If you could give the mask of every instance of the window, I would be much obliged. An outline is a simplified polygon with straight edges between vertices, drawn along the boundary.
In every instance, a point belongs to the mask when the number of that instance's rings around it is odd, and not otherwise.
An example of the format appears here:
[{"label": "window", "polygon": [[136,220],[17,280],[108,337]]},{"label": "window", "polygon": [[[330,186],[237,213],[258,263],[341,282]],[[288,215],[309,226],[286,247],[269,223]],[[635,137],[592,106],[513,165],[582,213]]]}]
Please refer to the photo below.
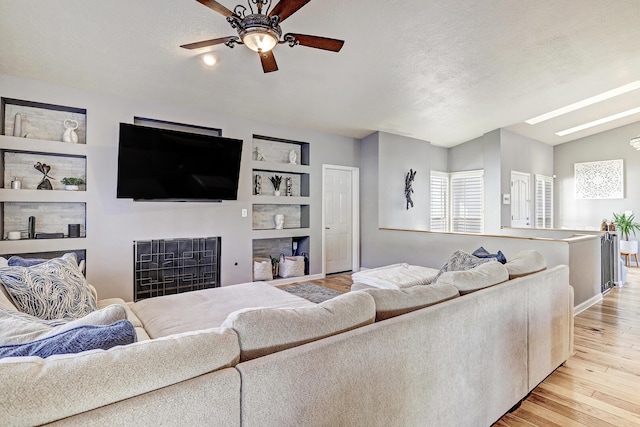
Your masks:
[{"label": "window", "polygon": [[540,175],[535,175],[535,228],[553,228],[553,181],[552,177]]},{"label": "window", "polygon": [[484,217],[484,190],[483,192],[484,185],[483,170],[475,170],[477,171],[455,172],[450,174],[451,190],[451,231],[455,232],[478,233],[483,233]]},{"label": "window", "polygon": [[435,171],[431,171],[430,182],[430,230],[444,232],[449,231],[449,174],[447,173]]}]

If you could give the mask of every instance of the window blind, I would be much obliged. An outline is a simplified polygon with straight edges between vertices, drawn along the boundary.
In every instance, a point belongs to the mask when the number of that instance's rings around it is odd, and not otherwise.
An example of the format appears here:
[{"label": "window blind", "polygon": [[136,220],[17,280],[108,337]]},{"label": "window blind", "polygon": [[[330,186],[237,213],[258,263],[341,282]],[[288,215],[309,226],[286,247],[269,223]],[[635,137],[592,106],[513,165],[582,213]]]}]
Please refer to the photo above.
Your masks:
[{"label": "window blind", "polygon": [[476,233],[482,233],[484,221],[484,185],[483,170],[478,171],[456,172],[450,174],[451,186],[451,231],[457,232]]},{"label": "window blind", "polygon": [[431,171],[430,182],[430,230],[444,232],[449,231],[449,174],[447,173],[435,171]]},{"label": "window blind", "polygon": [[535,220],[536,228],[553,228],[553,181],[552,177],[541,175],[535,175]]}]

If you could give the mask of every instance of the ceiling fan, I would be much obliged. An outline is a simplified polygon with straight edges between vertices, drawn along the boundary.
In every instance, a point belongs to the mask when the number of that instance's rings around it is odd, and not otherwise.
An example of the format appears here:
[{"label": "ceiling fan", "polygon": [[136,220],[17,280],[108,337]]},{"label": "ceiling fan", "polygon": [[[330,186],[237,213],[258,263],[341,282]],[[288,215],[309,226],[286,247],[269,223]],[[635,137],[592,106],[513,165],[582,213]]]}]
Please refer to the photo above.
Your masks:
[{"label": "ceiling fan", "polygon": [[278,44],[288,43],[291,48],[298,45],[337,52],[342,48],[345,41],[323,37],[293,33],[287,33],[283,37],[280,23],[296,12],[311,0],[280,0],[271,10],[272,0],[247,0],[249,8],[239,4],[232,11],[214,0],[196,0],[200,3],[225,16],[231,27],[237,30],[239,36],[232,36],[213,39],[183,45],[179,46],[186,49],[196,49],[221,44],[232,48],[237,44],[243,44],[252,50],[258,53],[265,73],[277,71],[278,69],[272,50]]}]

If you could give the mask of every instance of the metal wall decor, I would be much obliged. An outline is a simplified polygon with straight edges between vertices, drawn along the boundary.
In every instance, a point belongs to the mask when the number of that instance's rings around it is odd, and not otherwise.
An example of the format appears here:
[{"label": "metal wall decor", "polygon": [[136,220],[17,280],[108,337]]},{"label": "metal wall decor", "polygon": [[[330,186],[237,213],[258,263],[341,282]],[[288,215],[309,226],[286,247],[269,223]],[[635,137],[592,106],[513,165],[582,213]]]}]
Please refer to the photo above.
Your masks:
[{"label": "metal wall decor", "polygon": [[624,198],[624,184],[623,163],[623,159],[580,163],[574,163],[575,189],[575,195],[576,199],[619,199]]},{"label": "metal wall decor", "polygon": [[405,189],[406,207],[407,211],[410,207],[414,207],[414,203],[412,199],[411,195],[414,191],[412,187],[415,177],[417,171],[410,170],[405,177]]}]

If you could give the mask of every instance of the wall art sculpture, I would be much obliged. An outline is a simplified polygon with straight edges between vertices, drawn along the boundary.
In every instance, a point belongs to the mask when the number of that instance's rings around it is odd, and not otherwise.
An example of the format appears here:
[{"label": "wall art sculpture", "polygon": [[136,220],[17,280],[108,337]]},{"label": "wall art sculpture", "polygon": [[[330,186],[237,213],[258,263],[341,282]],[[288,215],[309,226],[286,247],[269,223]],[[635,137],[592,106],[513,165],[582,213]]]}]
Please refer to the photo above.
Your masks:
[{"label": "wall art sculpture", "polygon": [[576,199],[619,199],[624,198],[624,184],[623,159],[593,162],[577,163],[574,164],[575,190],[575,195]]}]

